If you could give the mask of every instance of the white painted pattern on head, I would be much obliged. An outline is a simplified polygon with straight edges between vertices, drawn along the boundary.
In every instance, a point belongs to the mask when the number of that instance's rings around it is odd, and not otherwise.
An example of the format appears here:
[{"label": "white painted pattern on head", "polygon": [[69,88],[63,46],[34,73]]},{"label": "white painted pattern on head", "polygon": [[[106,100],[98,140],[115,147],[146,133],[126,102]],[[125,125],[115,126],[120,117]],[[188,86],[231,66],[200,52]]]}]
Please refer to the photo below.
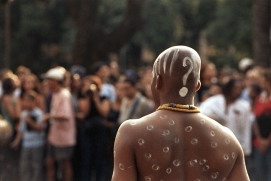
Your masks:
[{"label": "white painted pattern on head", "polygon": [[172,76],[174,65],[178,58],[179,50],[178,48],[178,50],[174,52],[170,66],[169,75]]},{"label": "white painted pattern on head", "polygon": [[187,65],[187,61],[191,62],[190,63],[190,66],[188,71],[183,77],[183,85],[184,87],[181,88],[179,92],[179,93],[181,97],[185,97],[187,95],[188,91],[188,90],[185,86],[186,86],[187,80],[189,75],[192,71],[194,67],[193,68],[193,63],[191,58],[189,57],[185,57],[183,61],[183,67],[186,67]]},{"label": "white painted pattern on head", "polygon": [[166,72],[166,65],[168,60],[169,54],[170,56],[171,51],[168,51],[165,56],[165,57],[163,61],[163,68],[165,74]]}]

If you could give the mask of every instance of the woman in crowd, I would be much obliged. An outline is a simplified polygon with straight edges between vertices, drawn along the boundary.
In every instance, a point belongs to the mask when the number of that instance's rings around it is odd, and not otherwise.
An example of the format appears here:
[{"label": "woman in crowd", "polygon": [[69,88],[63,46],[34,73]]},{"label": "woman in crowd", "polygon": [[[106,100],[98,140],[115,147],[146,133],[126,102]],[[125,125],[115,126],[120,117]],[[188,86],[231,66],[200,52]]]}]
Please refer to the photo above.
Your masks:
[{"label": "woman in crowd", "polygon": [[90,76],[83,78],[83,86],[81,90],[82,95],[78,103],[78,117],[84,118],[79,128],[79,145],[81,154],[81,163],[82,163],[80,171],[81,172],[80,177],[80,181],[90,181],[94,177],[96,181],[102,180],[102,176],[104,172],[103,168],[105,163],[106,145],[106,126],[105,120],[107,117],[109,112],[110,106],[109,100],[105,97],[100,97],[100,92],[102,87],[102,83],[100,79],[96,76]]},{"label": "woman in crowd", "polygon": [[31,91],[35,91],[37,95],[36,98],[36,106],[44,112],[46,111],[45,104],[45,100],[44,96],[41,92],[41,85],[36,75],[32,74],[27,74],[29,75],[25,75],[25,76],[21,83],[21,93],[20,98],[22,99],[23,95],[24,97],[25,92]]},{"label": "woman in crowd", "polygon": [[255,134],[254,145],[255,150],[254,154],[255,174],[257,181],[271,181],[271,145],[270,147],[271,139],[271,69],[267,69],[262,72],[261,86],[263,91],[260,95],[256,100],[254,104],[254,113],[256,120],[254,126],[254,136]]},{"label": "woman in crowd", "polygon": [[[19,102],[17,98],[14,98],[13,93],[16,88],[15,83],[17,76],[13,75],[12,76],[12,77],[5,78],[2,83],[3,93],[3,94],[0,101],[0,111],[3,118],[5,120],[9,123],[12,128],[13,132],[13,135],[15,135],[16,128],[20,114],[20,106]],[[3,146],[1,146],[0,153],[1,158],[3,158],[1,161],[0,177],[6,178],[6,180],[18,180],[17,175],[18,177],[18,167],[19,151],[15,151],[11,149],[10,148],[8,143],[7,145]]]}]

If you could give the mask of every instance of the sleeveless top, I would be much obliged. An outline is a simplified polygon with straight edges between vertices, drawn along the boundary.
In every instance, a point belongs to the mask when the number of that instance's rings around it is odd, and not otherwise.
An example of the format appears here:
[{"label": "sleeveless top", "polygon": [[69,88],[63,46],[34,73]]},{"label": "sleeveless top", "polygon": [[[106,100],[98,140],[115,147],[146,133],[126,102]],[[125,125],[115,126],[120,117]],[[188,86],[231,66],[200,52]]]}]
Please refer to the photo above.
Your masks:
[{"label": "sleeveless top", "polygon": [[[8,112],[7,108],[6,108],[2,102],[1,101],[0,107],[1,111],[0,111],[4,120],[5,120],[11,125],[13,130],[14,130],[15,126],[15,122],[12,118]],[[11,102],[14,108],[16,106],[16,102],[15,104],[14,100],[11,100]]]}]

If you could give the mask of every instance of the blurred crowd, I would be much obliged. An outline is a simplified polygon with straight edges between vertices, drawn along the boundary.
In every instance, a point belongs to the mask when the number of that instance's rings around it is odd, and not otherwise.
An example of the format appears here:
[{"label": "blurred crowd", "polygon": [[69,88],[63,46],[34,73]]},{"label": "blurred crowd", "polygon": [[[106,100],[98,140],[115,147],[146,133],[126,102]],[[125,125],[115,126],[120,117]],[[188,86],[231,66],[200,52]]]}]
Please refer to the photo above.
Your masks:
[{"label": "blurred crowd", "polygon": [[[12,128],[13,132],[8,144],[1,145],[0,152],[0,181],[46,181],[60,180],[67,181],[71,180],[80,181],[110,181],[113,169],[113,146],[117,130],[121,123],[128,119],[134,119],[142,117],[156,110],[151,91],[152,67],[145,67],[138,70],[127,70],[121,73],[117,62],[97,62],[92,65],[90,72],[86,71],[84,67],[77,65],[72,67],[68,70],[62,67],[55,67],[40,75],[33,74],[29,68],[20,65],[15,72],[7,69],[0,70],[0,113],[3,120],[7,121]],[[219,71],[212,62],[204,62],[201,71],[201,87],[195,97],[195,105],[199,107],[202,113],[214,119],[231,130],[237,138],[245,154],[247,170],[252,181],[271,181],[271,133],[271,70],[257,66],[249,65],[239,71],[229,68],[225,68]]]}]

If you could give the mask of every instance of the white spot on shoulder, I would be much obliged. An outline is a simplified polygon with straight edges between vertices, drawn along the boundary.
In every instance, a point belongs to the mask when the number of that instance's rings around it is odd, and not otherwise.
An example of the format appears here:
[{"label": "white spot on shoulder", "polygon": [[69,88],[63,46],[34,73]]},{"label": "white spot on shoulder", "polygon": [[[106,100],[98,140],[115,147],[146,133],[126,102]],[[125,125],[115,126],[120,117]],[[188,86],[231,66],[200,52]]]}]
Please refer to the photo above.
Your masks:
[{"label": "white spot on shoulder", "polygon": [[218,143],[213,141],[212,143],[211,141],[211,146],[212,148],[216,148],[218,145]]},{"label": "white spot on shoulder", "polygon": [[207,161],[206,159],[201,159],[199,162],[200,165],[204,165]]},{"label": "white spot on shoulder", "polygon": [[173,171],[172,170],[171,168],[167,168],[166,171],[167,174],[169,174]]},{"label": "white spot on shoulder", "polygon": [[197,138],[193,138],[191,141],[192,146],[193,145],[196,145],[198,143],[198,139]]},{"label": "white spot on shoulder", "polygon": [[226,137],[225,142],[227,145],[230,144],[230,140],[227,138]]},{"label": "white spot on shoulder", "polygon": [[158,165],[154,165],[153,164],[152,169],[156,171],[160,170],[160,167]]},{"label": "white spot on shoulder", "polygon": [[174,141],[175,143],[179,143],[180,141],[181,140],[177,137],[175,137]]},{"label": "white spot on shoulder", "polygon": [[212,173],[211,178],[213,180],[217,179],[217,178],[219,174],[218,172],[214,172],[216,173]]},{"label": "white spot on shoulder", "polygon": [[154,129],[154,126],[152,125],[148,125],[147,127],[147,131],[148,130],[150,131]]},{"label": "white spot on shoulder", "polygon": [[223,157],[224,159],[225,160],[229,160],[229,156],[226,154],[225,153]]},{"label": "white spot on shoulder", "polygon": [[185,129],[186,132],[191,132],[192,130],[192,126],[187,126]]},{"label": "white spot on shoulder", "polygon": [[177,159],[173,161],[173,165],[177,167],[180,166],[181,163],[180,160]]},{"label": "white spot on shoulder", "polygon": [[201,124],[205,124],[206,120],[205,122],[205,119],[201,119],[200,122]]},{"label": "white spot on shoulder", "polygon": [[164,136],[166,136],[170,134],[170,130],[166,129],[168,130],[164,130],[162,134]]},{"label": "white spot on shoulder", "polygon": [[120,170],[124,170],[125,169],[123,164],[121,163],[119,163],[119,168]]},{"label": "white spot on shoulder", "polygon": [[212,135],[210,136],[215,136],[215,132],[213,131],[212,130],[210,134]]},{"label": "white spot on shoulder", "polygon": [[161,115],[160,118],[162,119],[166,119],[167,117],[167,115]]},{"label": "white spot on shoulder", "polygon": [[169,125],[174,126],[172,125],[176,125],[175,124],[174,120],[170,119],[169,121]]},{"label": "white spot on shoulder", "polygon": [[149,159],[153,156],[149,153],[146,153],[144,154],[145,158]]},{"label": "white spot on shoulder", "polygon": [[138,143],[140,146],[144,145],[145,141],[143,139],[139,139],[138,142]]},{"label": "white spot on shoulder", "polygon": [[204,166],[203,167],[203,171],[208,171],[210,167],[208,166],[210,165],[206,165]]},{"label": "white spot on shoulder", "polygon": [[169,152],[169,147],[164,147],[163,150],[164,154],[165,153]]}]

